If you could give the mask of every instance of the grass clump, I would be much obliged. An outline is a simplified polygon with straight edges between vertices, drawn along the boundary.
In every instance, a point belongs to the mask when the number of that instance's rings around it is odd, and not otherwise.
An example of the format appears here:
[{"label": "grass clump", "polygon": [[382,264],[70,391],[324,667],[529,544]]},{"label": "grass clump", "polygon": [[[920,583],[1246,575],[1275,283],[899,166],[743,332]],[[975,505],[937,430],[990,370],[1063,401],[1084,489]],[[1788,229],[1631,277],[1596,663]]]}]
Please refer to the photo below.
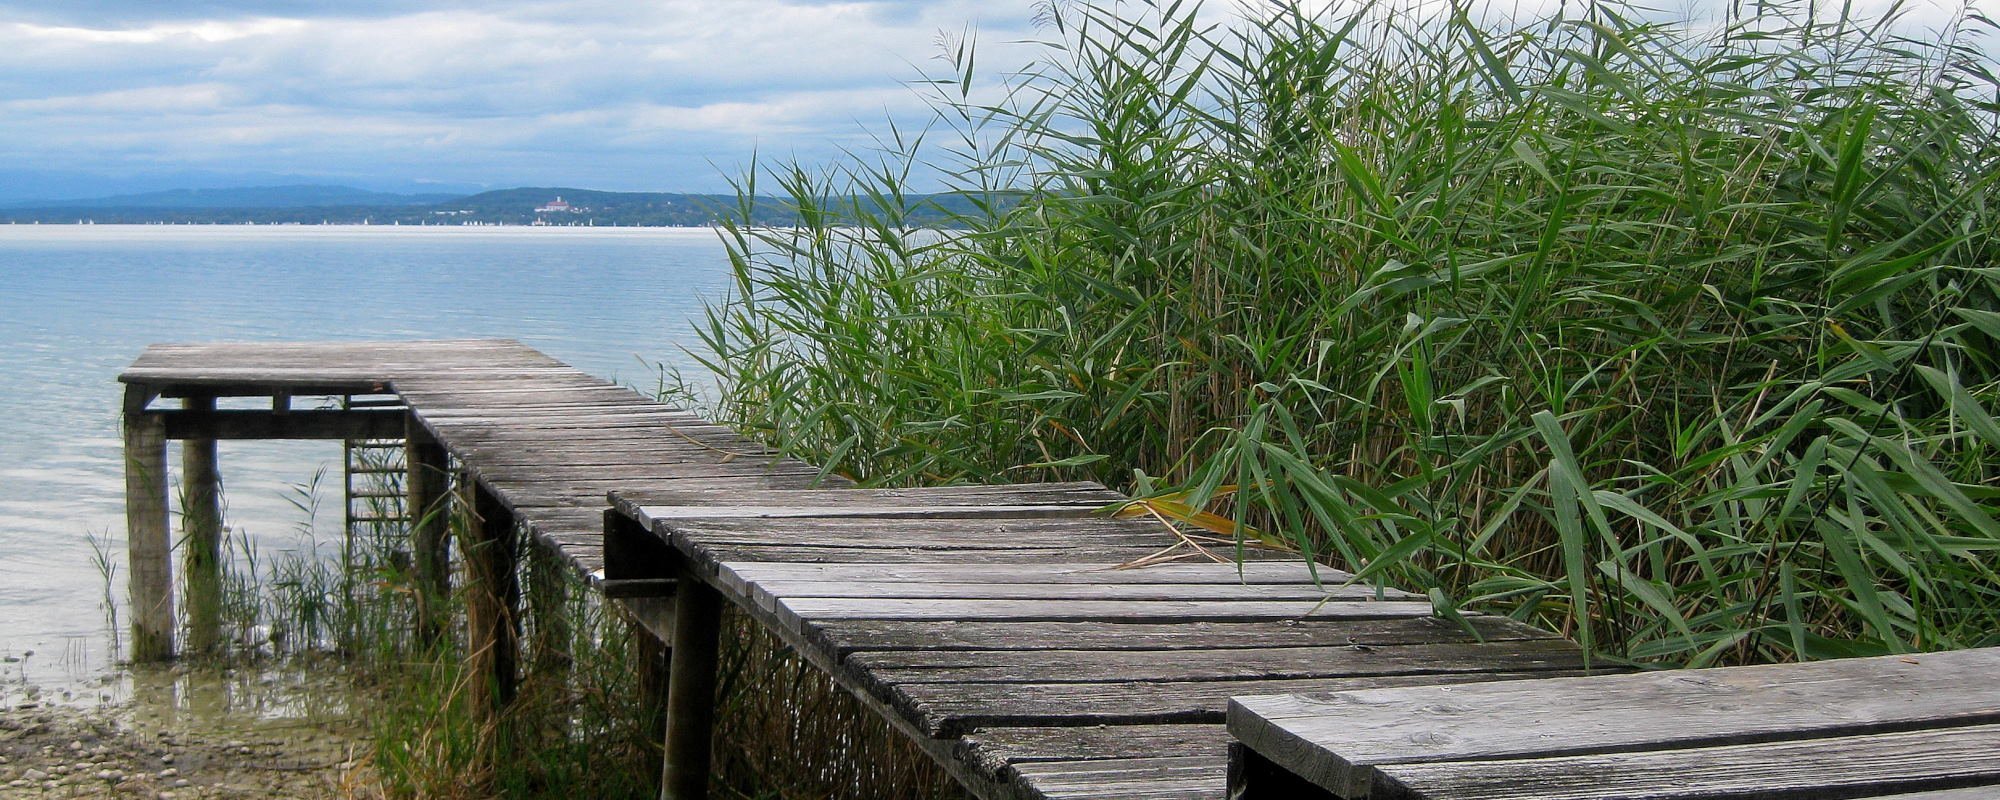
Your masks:
[{"label": "grass clump", "polygon": [[[985,82],[969,42],[949,47],[950,72],[927,80],[939,122],[834,168],[755,171],[741,184],[745,207],[773,181],[801,212],[798,228],[727,227],[736,292],[708,310],[703,336],[719,375],[721,415],[798,456],[873,485],[1096,478],[1143,493],[1178,492],[1233,517],[1238,535],[1275,537],[1362,573],[1430,592],[1443,606],[1494,609],[1562,629],[1599,653],[1692,666],[2000,644],[1999,400],[2000,104],[1986,18],[1970,7],[1939,31],[1781,2],[1739,6],[1718,19],[1664,22],[1635,5],[1593,1],[1518,22],[1447,4],[1373,5],[1343,13],[1263,4],[1220,26],[1186,3],[1050,4],[1044,57],[1024,72]],[[973,203],[945,232],[916,226],[904,198],[933,173]]]}]

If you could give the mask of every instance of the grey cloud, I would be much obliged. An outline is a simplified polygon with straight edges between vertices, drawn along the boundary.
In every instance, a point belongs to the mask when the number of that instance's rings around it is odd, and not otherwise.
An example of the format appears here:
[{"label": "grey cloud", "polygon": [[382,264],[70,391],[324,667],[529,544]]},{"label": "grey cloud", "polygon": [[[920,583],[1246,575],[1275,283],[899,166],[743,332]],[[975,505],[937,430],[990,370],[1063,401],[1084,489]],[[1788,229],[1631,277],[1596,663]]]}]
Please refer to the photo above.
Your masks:
[{"label": "grey cloud", "polygon": [[1028,35],[1029,0],[1004,16],[972,0],[870,3],[664,0],[646,3],[587,0],[427,4],[417,13],[386,3],[337,4],[217,2],[170,6],[94,0],[40,16],[0,4],[0,169],[116,164],[133,172],[220,169],[497,183],[580,183],[608,188],[717,188],[723,181],[715,166],[747,161],[751,148],[814,159],[866,140],[858,124],[888,116],[919,124],[927,112],[904,83],[934,54],[939,31],[957,32],[976,19],[992,42]]}]

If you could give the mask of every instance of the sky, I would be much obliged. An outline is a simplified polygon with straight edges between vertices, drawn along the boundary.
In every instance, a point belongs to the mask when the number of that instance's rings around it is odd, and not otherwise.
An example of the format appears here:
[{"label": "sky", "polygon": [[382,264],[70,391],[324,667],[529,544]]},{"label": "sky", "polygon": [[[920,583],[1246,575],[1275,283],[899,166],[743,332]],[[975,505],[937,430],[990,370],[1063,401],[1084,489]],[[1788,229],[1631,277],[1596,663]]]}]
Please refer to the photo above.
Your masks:
[{"label": "sky", "polygon": [[802,0],[450,0],[427,2],[268,0],[68,0],[28,3],[0,0],[0,199],[83,197],[181,187],[324,181],[389,191],[460,190],[530,185],[665,191],[718,191],[755,156],[822,160],[866,143],[886,118],[917,125],[929,116],[912,82],[924,68],[940,69],[941,41],[973,31],[985,51],[1026,51],[1018,42],[1036,36],[1031,0],[883,0],[875,3]]},{"label": "sky", "polygon": [[[994,75],[1044,52],[1025,41],[1050,35],[1035,26],[1037,0],[306,0],[0,0],[0,202],[80,198],[177,188],[329,183],[383,191],[466,192],[516,186],[562,186],[612,190],[723,191],[753,158],[831,161],[844,148],[865,148],[889,118],[907,130],[930,117],[913,80],[941,68],[942,42],[971,33],[979,43],[981,72]],[[1919,23],[1946,18],[1959,0],[1912,0]],[[1563,0],[1493,0],[1508,12],[1531,12]],[[1219,17],[1263,0],[1214,0],[1203,8]],[[1698,7],[1730,0],[1660,0],[1661,5]],[[1866,13],[1897,0],[1852,0]]]}]

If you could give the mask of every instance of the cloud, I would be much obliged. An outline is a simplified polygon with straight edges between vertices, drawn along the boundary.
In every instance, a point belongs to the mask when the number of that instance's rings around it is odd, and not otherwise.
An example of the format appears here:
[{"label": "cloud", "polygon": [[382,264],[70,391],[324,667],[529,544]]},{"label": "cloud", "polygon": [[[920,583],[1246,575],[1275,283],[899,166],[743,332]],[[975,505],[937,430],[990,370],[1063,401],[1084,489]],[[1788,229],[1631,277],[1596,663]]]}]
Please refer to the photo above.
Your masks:
[{"label": "cloud", "polygon": [[551,172],[567,168],[613,181],[604,188],[717,188],[726,181],[710,164],[739,162],[755,149],[827,155],[861,135],[861,120],[924,118],[928,111],[905,84],[936,51],[938,40],[976,23],[1001,40],[1029,36],[1029,4],[1002,16],[975,2],[824,2],[667,0],[642,4],[601,0],[548,0],[541,2],[443,3],[410,13],[403,4],[216,3],[181,4],[90,2],[66,12],[0,5],[16,21],[0,24],[0,170],[76,162],[139,170],[230,168],[313,174],[422,169],[446,179],[491,183],[584,181]]},{"label": "cloud", "polygon": [[[580,184],[613,189],[717,189],[754,152],[818,160],[865,142],[886,117],[906,129],[923,125],[930,115],[908,82],[935,68],[941,44],[970,33],[980,42],[980,70],[992,77],[1042,52],[1018,41],[1037,38],[1034,0],[435,0],[420,5],[384,0],[76,0],[31,4],[0,0],[0,173],[61,169],[167,175],[201,170],[256,174],[356,176],[376,182],[430,180],[480,184]],[[1257,0],[1211,0],[1203,20],[1217,22],[1256,7]],[[1559,0],[1512,0],[1492,12],[1531,14]],[[1946,0],[1916,0],[1913,22],[1933,22]],[[1857,0],[1876,10],[1891,0]]]}]

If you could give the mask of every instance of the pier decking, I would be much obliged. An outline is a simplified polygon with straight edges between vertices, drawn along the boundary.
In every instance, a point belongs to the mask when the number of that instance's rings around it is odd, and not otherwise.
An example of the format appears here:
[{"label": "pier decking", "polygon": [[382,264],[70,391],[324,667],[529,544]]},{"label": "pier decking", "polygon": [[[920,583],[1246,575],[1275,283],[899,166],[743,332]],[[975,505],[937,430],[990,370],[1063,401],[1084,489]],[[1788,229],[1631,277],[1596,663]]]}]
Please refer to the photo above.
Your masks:
[{"label": "pier decking", "polygon": [[1381,798],[1388,800],[1693,800],[1700,798],[1878,798],[1882,800],[1965,800],[2000,797],[2000,687],[1982,678],[2000,669],[2000,647],[1965,651],[1595,677],[1233,699],[1229,725],[1238,740],[1237,798]]},{"label": "pier decking", "polygon": [[[1579,674],[1585,663],[1575,647],[1547,633],[1499,618],[1471,617],[1471,630],[1436,620],[1422,596],[1344,585],[1349,575],[1308,567],[1289,554],[1251,551],[1244,565],[1185,560],[1133,569],[1118,568],[1183,544],[1161,521],[1114,519],[1092,512],[1124,498],[1093,483],[861,491],[715,425],[579,371],[513,341],[161,345],[149,348],[124,374],[135,655],[164,658],[176,650],[164,441],[186,439],[186,475],[212,481],[216,438],[406,438],[410,508],[435,509],[454,477],[478,520],[461,553],[485,600],[468,608],[471,630],[492,644],[486,665],[505,703],[517,636],[511,543],[517,526],[622,602],[629,600],[673,648],[668,710],[666,797],[701,797],[706,783],[717,614],[723,603],[737,605],[862,699],[982,798],[1222,798],[1230,740],[1223,724],[1228,698]],[[426,581],[443,584],[443,525],[419,512],[412,547]],[[293,397],[362,397],[344,409],[293,409]],[[188,545],[200,554],[205,516],[191,512]],[[217,406],[242,397],[270,399],[253,410]],[[154,408],[164,398],[181,400],[181,408]]]}]

